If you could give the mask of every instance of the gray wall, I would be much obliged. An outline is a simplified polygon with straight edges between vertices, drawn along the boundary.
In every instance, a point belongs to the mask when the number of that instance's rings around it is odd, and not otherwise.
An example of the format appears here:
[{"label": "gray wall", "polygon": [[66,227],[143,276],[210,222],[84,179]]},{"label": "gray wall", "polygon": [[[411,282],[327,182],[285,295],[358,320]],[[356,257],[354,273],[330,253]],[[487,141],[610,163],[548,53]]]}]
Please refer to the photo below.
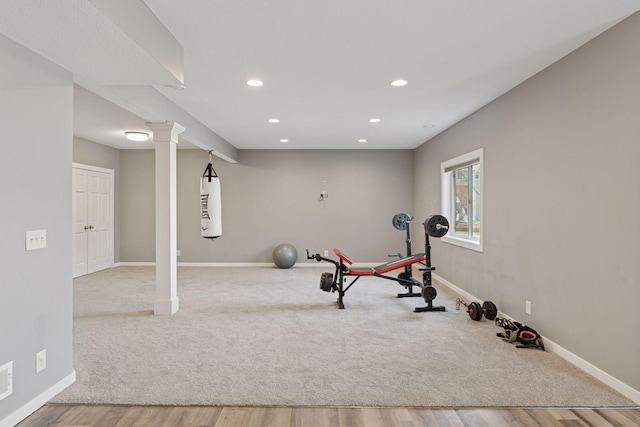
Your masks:
[{"label": "gray wall", "polygon": [[[484,254],[434,241],[434,262],[440,275],[479,298],[493,300],[501,310],[538,330],[553,341],[634,388],[640,390],[638,359],[640,352],[639,314],[640,289],[635,268],[640,260],[640,169],[637,164],[640,159],[640,14],[636,14],[419,148],[415,157],[415,207],[421,218],[440,209],[440,162],[484,146],[485,164]],[[524,314],[525,300],[532,301],[532,315]]]},{"label": "gray wall", "polygon": [[119,262],[120,258],[119,252],[120,248],[119,235],[120,237],[120,205],[119,201],[120,187],[120,150],[116,149],[77,137],[73,137],[73,162],[93,166],[114,170],[114,262]]},{"label": "gray wall", "polygon": [[[212,241],[201,237],[200,226],[199,181],[208,161],[208,153],[200,150],[179,150],[177,158],[178,190],[178,247],[181,251],[180,262],[272,262],[271,256],[274,246],[287,241],[298,248],[300,262],[306,262],[304,250],[321,251],[338,247],[360,263],[386,261],[388,253],[404,251],[405,234],[392,228],[391,219],[398,212],[411,213],[413,207],[412,150],[369,151],[335,150],[320,151],[312,150],[241,150],[240,164],[231,164],[214,159],[214,168],[221,178],[223,215],[223,236]],[[122,150],[121,155],[122,184],[121,189],[121,260],[131,262],[154,261],[154,151],[140,151]],[[329,193],[329,199],[323,205],[317,200],[323,189]]]},{"label": "gray wall", "polygon": [[[72,277],[71,234],[71,158],[73,131],[73,84],[71,74],[0,35],[0,127],[3,133],[0,161],[0,262],[0,365],[13,360],[13,394],[0,401],[0,419],[4,418],[72,373]],[[25,231],[47,229],[47,248],[25,252]],[[47,349],[47,368],[39,374],[35,374],[35,353],[43,349]]]},{"label": "gray wall", "polygon": [[120,262],[155,262],[155,150],[120,150],[120,168],[121,182],[119,199],[120,203]]}]

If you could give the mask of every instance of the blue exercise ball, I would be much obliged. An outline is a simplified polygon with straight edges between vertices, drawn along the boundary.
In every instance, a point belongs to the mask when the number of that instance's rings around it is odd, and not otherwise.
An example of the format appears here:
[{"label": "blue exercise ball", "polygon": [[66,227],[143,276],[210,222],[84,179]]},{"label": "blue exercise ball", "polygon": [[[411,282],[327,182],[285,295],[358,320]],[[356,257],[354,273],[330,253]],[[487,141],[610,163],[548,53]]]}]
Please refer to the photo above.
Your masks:
[{"label": "blue exercise ball", "polygon": [[290,268],[296,263],[298,255],[296,248],[292,244],[284,243],[277,246],[274,250],[272,256],[274,263],[280,268]]}]

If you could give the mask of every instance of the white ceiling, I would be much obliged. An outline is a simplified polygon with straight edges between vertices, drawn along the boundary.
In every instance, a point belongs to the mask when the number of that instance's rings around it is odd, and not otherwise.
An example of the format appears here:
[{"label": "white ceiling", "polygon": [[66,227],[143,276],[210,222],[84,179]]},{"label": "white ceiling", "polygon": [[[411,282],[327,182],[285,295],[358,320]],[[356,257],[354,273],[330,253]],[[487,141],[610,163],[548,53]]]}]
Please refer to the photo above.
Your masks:
[{"label": "white ceiling", "polygon": [[[76,83],[89,90],[76,96],[76,135],[98,142],[122,147],[122,127],[144,127],[144,121],[171,120],[185,125],[184,139],[201,148],[218,148],[232,158],[234,149],[380,149],[415,148],[640,9],[640,0],[547,0],[525,1],[501,0],[271,0],[267,1],[245,0],[224,1],[202,0],[67,0],[61,3],[42,0],[1,0],[0,32],[32,49],[73,72]],[[162,47],[170,47],[174,60],[181,44],[183,51],[183,71],[158,60]],[[257,77],[265,82],[261,88],[247,87],[245,80]],[[390,81],[402,77],[410,82],[404,87],[391,87]],[[180,91],[165,86],[184,83],[185,89]],[[116,109],[117,113],[105,113],[105,103]],[[277,125],[266,122],[273,116],[281,120]],[[380,124],[369,123],[371,117],[381,118]],[[152,23],[156,17],[165,28]]]}]

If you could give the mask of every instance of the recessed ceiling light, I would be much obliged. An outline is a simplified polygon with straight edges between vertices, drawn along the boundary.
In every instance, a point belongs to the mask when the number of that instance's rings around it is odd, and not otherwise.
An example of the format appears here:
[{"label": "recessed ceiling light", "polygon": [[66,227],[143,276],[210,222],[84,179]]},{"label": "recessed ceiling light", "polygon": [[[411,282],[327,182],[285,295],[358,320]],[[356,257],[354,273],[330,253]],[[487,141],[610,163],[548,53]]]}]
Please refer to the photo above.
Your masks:
[{"label": "recessed ceiling light", "polygon": [[392,87],[393,86],[396,87],[400,87],[404,86],[408,84],[408,81],[403,79],[397,79],[391,82]]},{"label": "recessed ceiling light", "polygon": [[423,127],[424,128],[430,129],[435,127],[435,124],[424,124]]},{"label": "recessed ceiling light", "polygon": [[361,143],[365,143],[368,141],[365,139],[358,139],[358,142]]},{"label": "recessed ceiling light", "polygon": [[372,123],[377,123],[381,122],[381,119],[379,118],[371,118],[369,121]]},{"label": "recessed ceiling light", "polygon": [[280,139],[280,142],[283,143],[287,143],[290,141],[287,139]]},{"label": "recessed ceiling light", "polygon": [[251,80],[247,80],[246,83],[249,86],[254,87],[258,87],[263,86],[263,82],[261,80],[253,79],[249,79]]},{"label": "recessed ceiling light", "polygon": [[275,118],[272,118],[268,119],[268,122],[271,123],[279,123],[280,121],[279,119]]},{"label": "recessed ceiling light", "polygon": [[147,141],[149,138],[149,133],[134,131],[127,131],[129,132],[124,132],[125,136],[128,140],[135,141]]}]

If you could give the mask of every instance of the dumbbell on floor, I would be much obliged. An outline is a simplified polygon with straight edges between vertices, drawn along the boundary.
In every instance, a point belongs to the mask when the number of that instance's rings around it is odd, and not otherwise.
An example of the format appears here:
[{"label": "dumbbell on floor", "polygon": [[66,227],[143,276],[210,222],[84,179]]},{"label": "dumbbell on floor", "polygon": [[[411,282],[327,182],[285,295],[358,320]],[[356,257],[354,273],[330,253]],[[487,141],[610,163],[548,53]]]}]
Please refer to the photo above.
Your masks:
[{"label": "dumbbell on floor", "polygon": [[461,304],[467,307],[467,312],[472,320],[478,321],[481,320],[482,316],[490,320],[494,320],[497,316],[498,310],[494,303],[490,301],[485,301],[481,306],[479,302],[471,302],[469,305],[459,298],[456,298],[456,310],[459,310]]}]

